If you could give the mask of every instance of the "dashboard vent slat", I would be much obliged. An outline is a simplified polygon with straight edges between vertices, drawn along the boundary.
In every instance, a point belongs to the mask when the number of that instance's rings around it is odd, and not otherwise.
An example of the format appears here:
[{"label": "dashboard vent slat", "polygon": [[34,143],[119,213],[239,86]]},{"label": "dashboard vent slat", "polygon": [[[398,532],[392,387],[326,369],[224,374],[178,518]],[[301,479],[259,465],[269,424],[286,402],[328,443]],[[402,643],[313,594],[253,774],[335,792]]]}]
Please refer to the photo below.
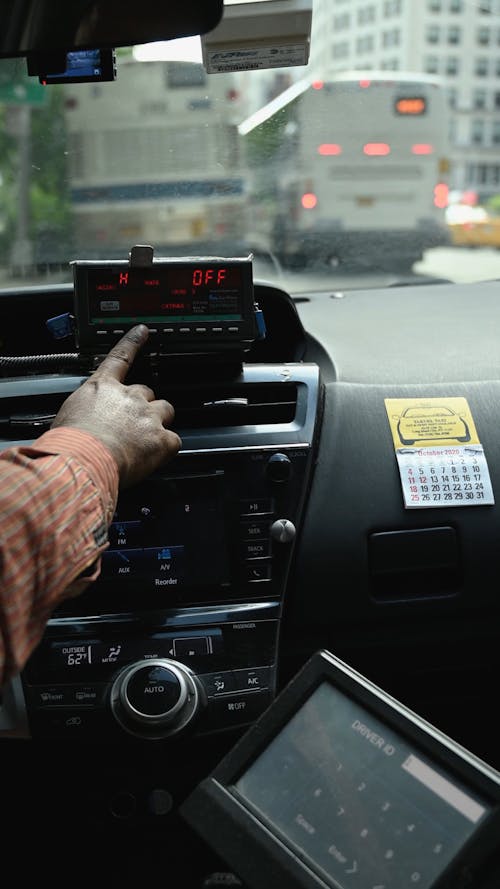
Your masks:
[{"label": "dashboard vent slat", "polygon": [[170,390],[168,396],[175,409],[175,428],[180,430],[248,426],[254,426],[290,423],[295,420],[297,405],[297,386],[293,383],[251,383],[240,386],[236,385],[227,387],[218,384],[210,389],[202,388],[183,392]]},{"label": "dashboard vent slat", "polygon": [[[298,392],[296,384],[291,382],[224,383],[218,382],[213,384],[185,387],[169,387],[166,393],[157,393],[158,397],[166,397],[175,407],[175,418],[174,429],[179,430],[189,430],[215,428],[230,428],[246,426],[267,426],[293,423],[296,417]],[[0,400],[0,436],[4,441],[35,437],[48,429],[69,392],[41,392],[5,397]]]}]

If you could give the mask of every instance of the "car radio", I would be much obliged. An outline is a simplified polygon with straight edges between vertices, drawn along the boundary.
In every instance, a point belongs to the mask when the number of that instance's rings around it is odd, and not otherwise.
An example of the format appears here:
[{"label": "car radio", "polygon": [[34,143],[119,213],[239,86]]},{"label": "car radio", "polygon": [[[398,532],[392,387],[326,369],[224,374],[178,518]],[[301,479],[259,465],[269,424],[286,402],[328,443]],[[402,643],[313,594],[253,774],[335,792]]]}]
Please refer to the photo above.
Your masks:
[{"label": "car radio", "polygon": [[[22,682],[30,737],[122,743],[136,739],[157,740],[189,733],[196,736],[248,725],[267,708],[275,693],[278,636],[284,596],[292,565],[314,458],[314,446],[320,399],[320,386],[317,365],[293,363],[285,365],[244,365],[238,377],[222,385],[227,396],[235,386],[252,402],[254,388],[263,402],[267,390],[291,401],[287,422],[237,423],[229,396],[226,421],[179,430],[184,445],[174,460],[137,485],[120,492],[115,514],[109,529],[109,547],[101,557],[101,574],[81,596],[67,599],[53,612],[42,640],[23,671]],[[183,417],[182,394],[173,401]]]}]

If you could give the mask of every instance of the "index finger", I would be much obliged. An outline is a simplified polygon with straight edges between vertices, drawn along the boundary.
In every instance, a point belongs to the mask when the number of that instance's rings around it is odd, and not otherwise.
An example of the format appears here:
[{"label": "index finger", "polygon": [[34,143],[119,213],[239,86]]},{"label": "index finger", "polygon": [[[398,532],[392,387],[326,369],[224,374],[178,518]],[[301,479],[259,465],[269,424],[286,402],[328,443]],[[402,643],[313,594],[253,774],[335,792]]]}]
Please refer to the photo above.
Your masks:
[{"label": "index finger", "polygon": [[149,330],[145,325],[139,324],[129,330],[112,348],[94,373],[110,375],[120,382],[124,382],[127,374],[133,362],[140,350],[147,340],[149,335]]}]

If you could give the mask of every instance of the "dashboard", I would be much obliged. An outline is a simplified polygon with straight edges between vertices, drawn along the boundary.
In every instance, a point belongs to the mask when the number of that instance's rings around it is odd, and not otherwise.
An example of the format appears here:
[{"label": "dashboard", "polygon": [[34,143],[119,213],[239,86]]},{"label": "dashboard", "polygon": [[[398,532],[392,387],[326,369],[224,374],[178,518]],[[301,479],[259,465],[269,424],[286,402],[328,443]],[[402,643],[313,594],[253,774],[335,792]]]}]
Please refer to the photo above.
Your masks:
[{"label": "dashboard", "polygon": [[[59,606],[22,676],[4,691],[0,711],[0,745],[9,769],[4,784],[12,815],[8,837],[21,847],[27,835],[47,867],[80,849],[85,868],[100,854],[113,875],[156,874],[161,865],[183,885],[200,885],[204,874],[224,868],[178,818],[178,807],[317,649],[327,649],[496,769],[500,762],[493,720],[500,667],[500,516],[495,498],[500,490],[500,306],[497,281],[463,285],[423,283],[378,289],[337,291],[332,277],[332,290],[295,295],[264,280],[254,280],[254,297],[265,319],[266,337],[254,340],[241,362],[209,362],[197,356],[162,363],[139,359],[128,380],[145,382],[173,403],[183,445],[177,459],[143,483],[120,495],[100,576],[86,593]],[[87,377],[73,335],[55,341],[45,322],[73,310],[73,287],[70,283],[0,291],[0,447],[29,442],[47,428],[62,401]],[[429,491],[407,480],[427,466]],[[432,459],[446,463],[432,474]],[[185,856],[186,843],[200,854]]]}]

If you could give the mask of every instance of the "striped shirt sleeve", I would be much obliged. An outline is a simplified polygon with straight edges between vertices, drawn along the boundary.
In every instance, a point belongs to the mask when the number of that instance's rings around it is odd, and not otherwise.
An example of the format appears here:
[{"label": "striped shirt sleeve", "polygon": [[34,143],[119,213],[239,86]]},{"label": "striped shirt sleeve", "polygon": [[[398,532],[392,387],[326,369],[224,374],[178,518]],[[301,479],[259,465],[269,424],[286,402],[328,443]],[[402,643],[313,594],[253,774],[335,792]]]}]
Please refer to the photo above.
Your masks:
[{"label": "striped shirt sleeve", "polygon": [[118,472],[115,460],[103,444],[87,432],[67,427],[59,427],[45,433],[30,446],[12,447],[0,453],[0,685],[21,670],[42,636],[47,620],[55,607],[66,598],[79,593],[100,574],[100,555],[108,545],[108,528],[115,510],[118,492]]}]

